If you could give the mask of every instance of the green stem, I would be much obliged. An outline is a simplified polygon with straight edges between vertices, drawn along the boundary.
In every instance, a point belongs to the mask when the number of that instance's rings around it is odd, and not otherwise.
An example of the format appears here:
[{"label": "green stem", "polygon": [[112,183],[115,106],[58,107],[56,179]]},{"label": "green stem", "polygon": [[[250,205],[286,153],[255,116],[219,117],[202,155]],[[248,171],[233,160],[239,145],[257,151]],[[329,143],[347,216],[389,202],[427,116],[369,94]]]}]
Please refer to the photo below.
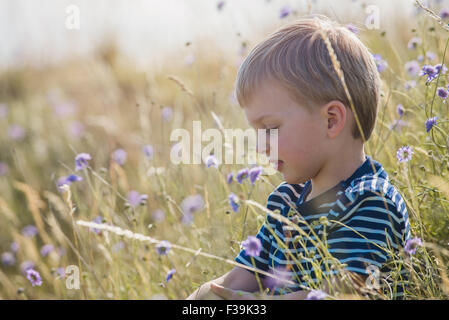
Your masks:
[{"label": "green stem", "polygon": [[[246,206],[246,209],[244,217],[242,233],[240,242],[242,242],[244,238],[245,234],[246,224],[247,215],[248,211],[248,206]],[[249,200],[250,197],[254,189],[254,185],[252,185],[250,192],[249,191],[247,199]]]},{"label": "green stem", "polygon": [[[257,272],[255,272],[255,276],[259,287],[260,293],[263,293],[264,291],[263,287],[260,280],[259,276]],[[249,257],[251,258],[251,262],[254,268],[257,268],[255,264],[255,262],[253,256]]]}]

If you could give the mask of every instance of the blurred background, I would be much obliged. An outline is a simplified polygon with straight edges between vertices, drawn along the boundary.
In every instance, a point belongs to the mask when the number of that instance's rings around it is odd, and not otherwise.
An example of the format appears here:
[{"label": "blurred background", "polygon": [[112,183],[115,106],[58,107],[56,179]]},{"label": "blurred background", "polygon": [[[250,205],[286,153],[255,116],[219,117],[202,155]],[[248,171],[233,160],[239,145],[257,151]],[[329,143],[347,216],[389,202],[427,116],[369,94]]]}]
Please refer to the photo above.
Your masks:
[{"label": "blurred background", "polygon": [[[416,255],[398,263],[408,267],[414,276],[407,299],[445,298],[449,297],[449,283],[446,276],[449,238],[449,158],[447,84],[446,70],[440,66],[441,77],[428,82],[420,72],[423,66],[445,63],[448,38],[449,1],[429,0],[420,2],[434,11],[435,16],[416,6],[414,0],[295,0],[189,0],[78,0],[0,0],[0,299],[184,299],[201,284],[220,276],[232,268],[229,262],[239,253],[242,240],[256,234],[264,220],[265,212],[244,202],[251,199],[265,207],[268,195],[282,182],[281,174],[270,175],[262,174],[254,184],[247,179],[237,182],[234,176],[246,167],[239,165],[174,165],[170,160],[170,133],[181,127],[192,132],[192,121],[200,120],[203,128],[248,128],[244,113],[236,101],[233,88],[239,65],[252,47],[275,29],[302,16],[315,13],[327,15],[356,33],[374,55],[383,83],[377,125],[364,151],[384,166],[393,184],[402,195],[409,210],[412,233],[429,246],[419,248]],[[77,221],[95,222],[115,226],[171,243],[173,247],[165,254],[152,243],[144,243],[109,232],[78,225]],[[80,273],[80,289],[70,289],[66,282],[68,266],[76,266]],[[413,146],[414,156],[405,164],[397,160],[403,146]],[[376,18],[380,25],[371,29]]]},{"label": "blurred background", "polygon": [[[83,54],[88,54],[106,39],[113,38],[124,52],[141,65],[159,65],[167,54],[190,58],[190,54],[201,45],[212,44],[227,54],[235,54],[239,52],[241,39],[252,40],[264,36],[268,31],[284,22],[279,16],[284,8],[289,8],[297,14],[312,13],[321,13],[340,21],[363,25],[368,15],[364,12],[363,7],[371,5],[378,6],[380,15],[380,28],[388,30],[393,34],[404,31],[417,10],[413,0],[398,0],[394,1],[382,0],[365,1],[349,0],[330,1],[308,0],[226,0],[220,8],[220,1],[212,0],[193,0],[189,1],[173,0],[162,1],[152,0],[97,0],[93,1],[45,0],[31,2],[26,0],[3,0],[0,4],[0,36],[2,40],[2,47],[0,53],[0,64],[5,65],[28,63],[53,63],[64,57]],[[70,30],[64,26],[69,15],[65,10],[72,5],[79,7],[80,30]],[[193,47],[186,49],[184,44],[191,41]],[[204,44],[197,41],[201,39],[208,39]]]}]

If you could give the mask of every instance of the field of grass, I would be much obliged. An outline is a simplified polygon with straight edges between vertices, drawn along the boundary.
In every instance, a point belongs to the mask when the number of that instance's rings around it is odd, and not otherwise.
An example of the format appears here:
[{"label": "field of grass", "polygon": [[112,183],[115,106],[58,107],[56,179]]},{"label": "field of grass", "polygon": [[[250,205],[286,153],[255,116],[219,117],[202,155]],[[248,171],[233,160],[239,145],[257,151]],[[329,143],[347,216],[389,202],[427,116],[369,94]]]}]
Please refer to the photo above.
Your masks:
[{"label": "field of grass", "polygon": [[[107,43],[89,57],[67,60],[55,65],[40,67],[25,64],[0,71],[0,299],[184,299],[201,284],[217,277],[231,269],[241,241],[249,235],[255,235],[267,214],[252,202],[265,206],[267,197],[282,180],[281,175],[262,175],[253,186],[249,181],[226,183],[227,174],[243,169],[243,165],[221,165],[217,168],[200,165],[173,165],[170,160],[170,133],[179,127],[192,131],[192,121],[200,120],[203,128],[248,128],[244,114],[233,97],[233,86],[240,59],[254,43],[242,41],[242,56],[230,58],[208,44],[198,45],[194,61],[181,62],[175,57],[157,70],[141,70],[112,43]],[[415,18],[413,30],[403,31],[403,38],[393,41],[381,30],[360,30],[359,36],[379,58],[383,86],[378,121],[372,137],[366,145],[366,153],[384,165],[393,184],[402,195],[408,208],[413,236],[422,240],[415,254],[400,254],[397,263],[409,269],[411,276],[406,299],[447,299],[449,295],[448,265],[449,249],[449,146],[448,104],[440,87],[447,91],[449,73],[443,70],[430,82],[419,73],[424,65],[436,65],[448,61],[448,20],[438,20],[423,10]],[[410,162],[398,162],[397,151],[404,146],[410,146],[413,152]],[[90,154],[89,165],[76,172],[75,157],[82,153]],[[87,227],[79,221],[100,223],[121,228],[108,231]],[[241,204],[237,213],[232,210],[227,198],[231,192],[238,196]],[[25,272],[31,268],[38,272],[42,280],[40,285],[28,279]],[[171,242],[166,254],[161,254],[158,241]],[[186,210],[194,211],[192,221],[183,217]],[[426,120],[437,117],[435,125],[426,128]],[[59,187],[71,175],[69,188]],[[73,275],[80,270],[79,289]],[[339,298],[337,291],[331,298]]]}]

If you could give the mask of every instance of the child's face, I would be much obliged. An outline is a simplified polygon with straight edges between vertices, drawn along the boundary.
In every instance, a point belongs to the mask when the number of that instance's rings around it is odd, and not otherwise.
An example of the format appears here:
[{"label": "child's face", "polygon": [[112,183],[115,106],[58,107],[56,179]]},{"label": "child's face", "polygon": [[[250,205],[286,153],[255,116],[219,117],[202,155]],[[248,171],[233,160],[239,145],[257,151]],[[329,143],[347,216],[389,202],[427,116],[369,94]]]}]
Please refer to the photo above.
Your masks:
[{"label": "child's face", "polygon": [[[328,119],[318,111],[313,114],[309,114],[305,107],[292,100],[285,89],[275,82],[264,81],[262,85],[254,95],[244,110],[249,123],[254,129],[278,129],[278,158],[279,162],[278,169],[283,175],[286,183],[303,183],[317,175],[331,151],[327,135]],[[258,146],[258,152],[270,155],[269,137],[267,134],[267,146]],[[266,115],[261,121],[257,119]]]}]

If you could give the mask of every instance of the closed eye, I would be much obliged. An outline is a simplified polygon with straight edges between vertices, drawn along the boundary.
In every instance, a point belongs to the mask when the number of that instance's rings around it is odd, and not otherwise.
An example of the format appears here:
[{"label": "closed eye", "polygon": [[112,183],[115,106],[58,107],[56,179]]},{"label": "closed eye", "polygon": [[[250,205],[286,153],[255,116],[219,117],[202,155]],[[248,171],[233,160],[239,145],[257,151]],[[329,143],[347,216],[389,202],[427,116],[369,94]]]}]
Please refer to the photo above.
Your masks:
[{"label": "closed eye", "polygon": [[267,135],[268,134],[270,133],[270,129],[271,130],[279,129],[279,127],[275,127],[273,128],[269,128],[265,129]]}]

